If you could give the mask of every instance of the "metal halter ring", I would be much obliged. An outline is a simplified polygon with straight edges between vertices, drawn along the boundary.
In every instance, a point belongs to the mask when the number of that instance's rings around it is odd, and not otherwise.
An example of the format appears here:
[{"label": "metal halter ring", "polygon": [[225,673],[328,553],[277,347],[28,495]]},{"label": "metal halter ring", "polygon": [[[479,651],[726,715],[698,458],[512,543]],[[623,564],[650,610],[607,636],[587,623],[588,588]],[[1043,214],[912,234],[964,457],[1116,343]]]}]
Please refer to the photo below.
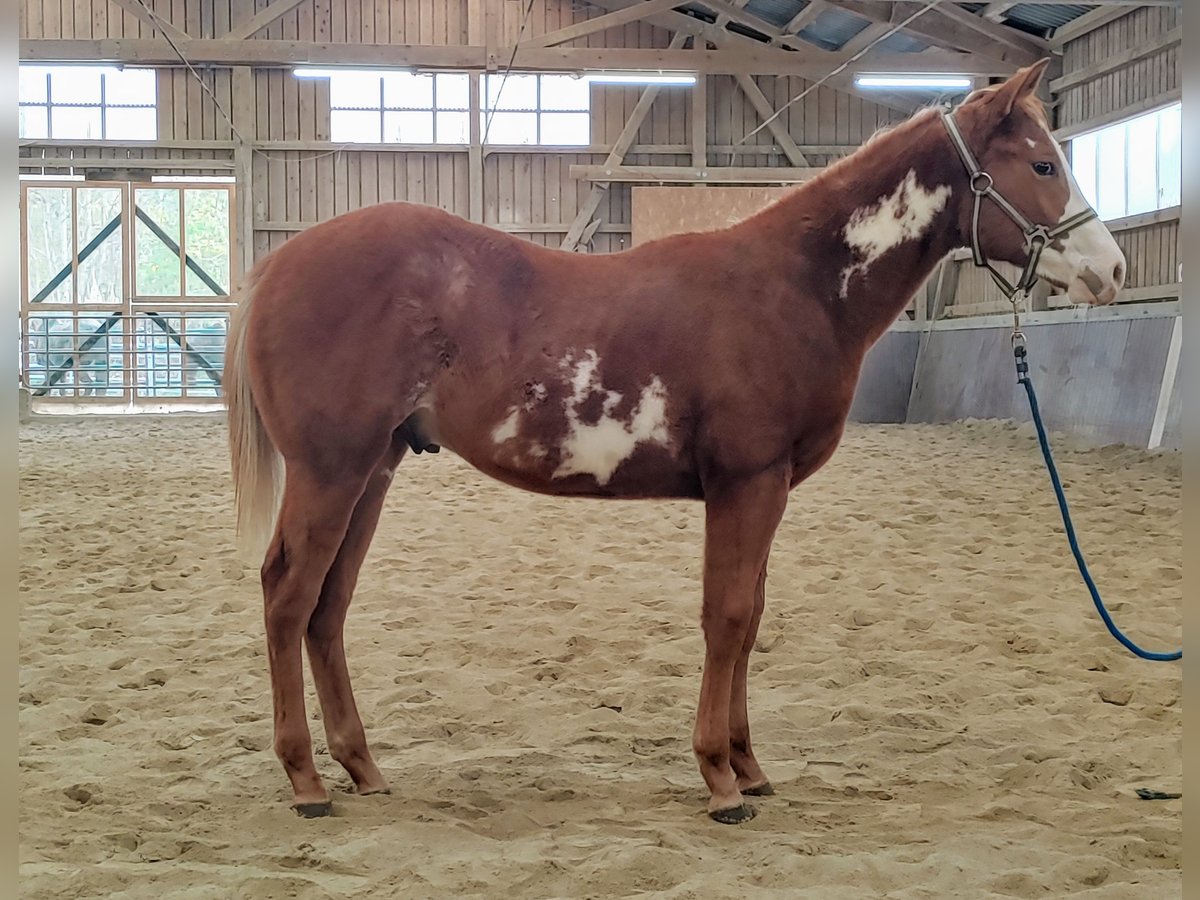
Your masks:
[{"label": "metal halter ring", "polygon": [[[980,171],[972,174],[970,185],[972,192],[978,195],[984,195],[993,189],[994,182],[990,174],[985,171]],[[976,185],[982,180],[985,182],[983,188]]]}]

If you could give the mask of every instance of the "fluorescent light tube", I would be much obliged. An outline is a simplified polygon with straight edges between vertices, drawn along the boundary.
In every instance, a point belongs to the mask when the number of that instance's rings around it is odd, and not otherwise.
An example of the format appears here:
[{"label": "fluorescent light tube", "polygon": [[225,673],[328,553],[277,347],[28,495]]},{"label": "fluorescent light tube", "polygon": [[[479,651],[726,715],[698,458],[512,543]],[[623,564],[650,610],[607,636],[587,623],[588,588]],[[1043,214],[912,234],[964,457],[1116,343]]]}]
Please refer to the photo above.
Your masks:
[{"label": "fluorescent light tube", "polygon": [[890,76],[886,75],[860,75],[855,78],[855,85],[862,88],[923,89],[966,89],[972,87],[972,79],[963,76],[905,75]]},{"label": "fluorescent light tube", "polygon": [[592,83],[630,84],[645,85],[695,85],[696,76],[689,74],[668,74],[631,72],[613,73],[598,72],[584,74],[583,79]]}]

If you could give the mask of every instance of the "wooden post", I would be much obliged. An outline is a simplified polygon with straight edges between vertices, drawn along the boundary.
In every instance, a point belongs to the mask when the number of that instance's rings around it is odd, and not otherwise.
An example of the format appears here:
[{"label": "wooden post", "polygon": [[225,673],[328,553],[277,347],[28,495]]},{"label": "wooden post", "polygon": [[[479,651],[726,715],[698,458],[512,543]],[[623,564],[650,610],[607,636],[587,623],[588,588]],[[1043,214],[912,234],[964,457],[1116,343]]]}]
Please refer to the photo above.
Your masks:
[{"label": "wooden post", "polygon": [[481,125],[481,88],[483,76],[477,72],[469,74],[469,136],[468,159],[468,204],[470,221],[483,223],[484,198],[483,161]]},{"label": "wooden post", "polygon": [[236,245],[239,259],[239,284],[253,267],[254,263],[253,142],[257,138],[254,82],[253,71],[248,67],[235,67],[232,72],[231,88],[233,97],[234,153]]}]

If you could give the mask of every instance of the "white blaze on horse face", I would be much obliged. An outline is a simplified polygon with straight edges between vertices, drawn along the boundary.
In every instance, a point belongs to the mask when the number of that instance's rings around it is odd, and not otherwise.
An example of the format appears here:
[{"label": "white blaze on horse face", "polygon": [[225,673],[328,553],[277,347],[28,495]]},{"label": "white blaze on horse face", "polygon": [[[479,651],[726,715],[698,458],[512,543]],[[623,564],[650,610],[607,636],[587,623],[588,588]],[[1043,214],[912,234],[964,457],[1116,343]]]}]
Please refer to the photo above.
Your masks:
[{"label": "white blaze on horse face", "polygon": [[[1040,257],[1037,269],[1038,274],[1057,284],[1066,286],[1071,300],[1079,304],[1105,305],[1115,300],[1123,284],[1127,266],[1123,252],[1109,231],[1098,218],[1093,218],[1059,239],[1062,248],[1047,247]],[[1047,132],[1047,137],[1057,154],[1060,170],[1070,185],[1070,195],[1061,218],[1066,219],[1090,208],[1057,141]]]},{"label": "white blaze on horse face", "polygon": [[857,260],[841,272],[840,297],[846,299],[851,278],[857,273],[866,273],[871,265],[889,250],[907,241],[919,239],[945,205],[951,194],[949,185],[940,185],[930,191],[918,183],[915,170],[910,170],[892,193],[882,196],[874,204],[854,210],[843,231],[844,240]]},{"label": "white blaze on horse face", "polygon": [[[646,442],[667,446],[669,439],[666,421],[667,392],[657,375],[641,391],[638,403],[626,421],[612,417],[612,413],[622,398],[621,394],[604,389],[597,373],[600,360],[594,350],[588,350],[583,360],[576,363],[569,357],[563,360],[563,367],[569,370],[574,366],[571,381],[572,392],[564,404],[568,425],[568,432],[561,446],[561,461],[553,477],[559,478],[574,474],[589,474],[601,485],[607,484],[618,466],[633,453],[638,444]],[[580,421],[579,407],[594,393],[603,393],[605,397],[599,419],[592,424]]]}]

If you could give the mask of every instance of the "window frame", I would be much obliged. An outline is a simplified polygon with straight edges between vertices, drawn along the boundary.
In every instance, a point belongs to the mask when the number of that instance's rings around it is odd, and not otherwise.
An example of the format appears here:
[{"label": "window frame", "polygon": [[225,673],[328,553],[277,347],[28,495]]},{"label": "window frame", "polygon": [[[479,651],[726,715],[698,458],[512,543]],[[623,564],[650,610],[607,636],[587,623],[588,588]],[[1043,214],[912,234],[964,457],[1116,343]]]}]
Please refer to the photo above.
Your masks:
[{"label": "window frame", "polygon": [[[81,66],[29,61],[20,63],[20,68],[35,70],[44,70],[45,100],[26,100],[19,95],[20,87],[18,82],[18,111],[25,109],[39,109],[44,111],[46,127],[45,137],[34,137],[19,133],[19,139],[34,141],[66,140],[83,142],[101,140],[153,141],[158,139],[158,85],[157,70],[151,67],[131,66],[128,70],[152,73],[154,82],[154,101],[150,103],[121,103],[108,101],[108,77],[121,71],[111,66]],[[100,77],[99,100],[95,102],[73,102],[55,101],[53,88],[55,77],[73,69],[82,69],[97,71]],[[54,134],[54,113],[55,109],[99,110],[100,134],[94,137],[58,136]],[[153,133],[143,137],[111,137],[108,133],[108,114],[110,110],[150,110],[153,114]]]},{"label": "window frame", "polygon": [[[591,141],[591,98],[590,83],[586,77],[579,79],[587,86],[588,98],[584,107],[563,108],[543,106],[543,82],[546,77],[573,79],[569,74],[558,72],[522,72],[514,74],[535,76],[535,104],[532,108],[524,107],[508,109],[497,106],[493,108],[490,101],[490,78],[503,79],[503,74],[483,73],[481,85],[480,133],[482,142],[487,145],[486,135],[489,128],[489,119],[498,114],[513,113],[535,116],[534,140],[526,144],[495,143],[489,146],[527,146],[572,148],[589,146]],[[549,115],[574,114],[588,115],[587,133],[579,143],[546,142],[542,140],[543,116]]]},{"label": "window frame", "polygon": [[[1179,207],[1181,198],[1172,198],[1173,203],[1164,199],[1162,115],[1169,110],[1179,109],[1182,117],[1181,101],[1175,100],[1072,136],[1068,139],[1071,170],[1084,196],[1105,223]],[[1151,208],[1132,210],[1130,205],[1131,175],[1132,169],[1130,152],[1131,136],[1134,132],[1133,123],[1152,121],[1154,129],[1154,167],[1155,203]],[[1120,169],[1122,196],[1120,212],[1114,215],[1105,215],[1100,202],[1101,190],[1105,177],[1102,135],[1115,133],[1120,128],[1122,157]],[[1090,140],[1094,172],[1090,190],[1080,179],[1075,165],[1080,141]],[[1180,151],[1176,154],[1180,162],[1180,172],[1176,178],[1182,185],[1182,130],[1179,132]]]},{"label": "window frame", "polygon": [[[456,72],[418,73],[420,77],[430,78],[430,106],[388,105],[386,78],[390,73],[386,71],[374,71],[366,73],[349,69],[346,74],[376,74],[378,83],[378,104],[353,106],[335,104],[330,98],[330,138],[333,143],[358,144],[369,144],[373,143],[404,146],[422,146],[428,143],[447,147],[469,145],[470,87],[471,72]],[[388,140],[385,125],[388,113],[424,113],[429,114],[431,142]],[[337,136],[334,132],[333,119],[335,112],[365,112],[378,114],[378,141],[360,141]],[[467,106],[439,106],[438,101],[438,75],[462,76],[468,79],[468,97]],[[461,113],[467,115],[468,127],[468,137],[461,141],[438,141],[438,113]],[[333,72],[328,76],[332,93],[332,81],[343,73]],[[397,69],[394,74],[408,74],[405,69]]]}]

